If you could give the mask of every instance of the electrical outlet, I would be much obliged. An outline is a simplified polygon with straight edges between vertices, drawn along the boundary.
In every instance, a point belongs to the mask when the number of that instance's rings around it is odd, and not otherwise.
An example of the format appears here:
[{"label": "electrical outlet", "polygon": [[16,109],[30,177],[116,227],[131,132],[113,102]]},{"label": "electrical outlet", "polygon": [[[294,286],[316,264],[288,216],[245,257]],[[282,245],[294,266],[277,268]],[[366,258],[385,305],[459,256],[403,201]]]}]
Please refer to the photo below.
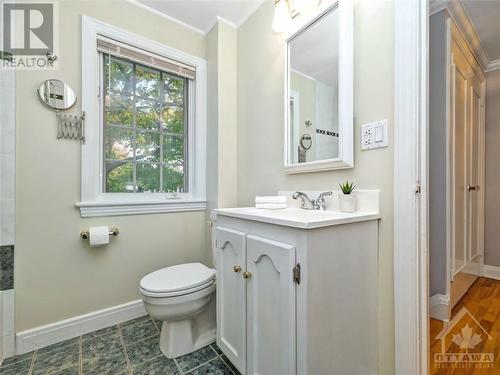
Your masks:
[{"label": "electrical outlet", "polygon": [[386,147],[388,146],[388,120],[382,120],[374,122],[365,124],[361,126],[361,149],[364,150]]}]

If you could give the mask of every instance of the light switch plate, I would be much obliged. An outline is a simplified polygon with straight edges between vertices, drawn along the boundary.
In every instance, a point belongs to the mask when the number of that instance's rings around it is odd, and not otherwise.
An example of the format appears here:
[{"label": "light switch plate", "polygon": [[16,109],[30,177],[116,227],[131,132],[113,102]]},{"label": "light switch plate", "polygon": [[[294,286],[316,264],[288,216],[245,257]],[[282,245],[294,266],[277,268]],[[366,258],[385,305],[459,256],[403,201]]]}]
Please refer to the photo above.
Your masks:
[{"label": "light switch plate", "polygon": [[367,150],[385,147],[389,146],[388,145],[388,120],[382,120],[374,122],[365,124],[361,126],[361,150]]}]

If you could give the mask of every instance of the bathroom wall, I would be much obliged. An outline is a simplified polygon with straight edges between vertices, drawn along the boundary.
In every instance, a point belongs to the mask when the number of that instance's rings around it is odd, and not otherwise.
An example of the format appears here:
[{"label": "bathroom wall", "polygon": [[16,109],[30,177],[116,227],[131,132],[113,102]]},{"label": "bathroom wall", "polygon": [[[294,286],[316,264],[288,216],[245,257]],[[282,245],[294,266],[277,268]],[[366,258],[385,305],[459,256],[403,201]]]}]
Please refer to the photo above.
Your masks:
[{"label": "bathroom wall", "polygon": [[498,208],[500,205],[500,172],[498,168],[498,160],[500,160],[500,70],[496,70],[486,74],[486,173],[485,202],[485,264],[500,267],[500,232],[498,226],[500,222],[500,212]]},{"label": "bathroom wall", "polygon": [[[65,80],[75,89],[80,101],[81,93],[81,14],[86,15],[200,57],[205,57],[205,37],[170,21],[125,1],[64,1],[59,3],[59,70],[55,71],[21,71],[17,74],[16,199],[16,331],[20,331],[134,300],[140,298],[137,289],[140,278],[153,270],[178,263],[194,261],[209,263],[205,234],[206,221],[205,212],[194,212],[82,219],[78,209],[73,206],[80,198],[80,178],[81,146],[77,140],[56,140],[56,114],[42,105],[37,98],[35,90],[44,79],[53,78]],[[112,225],[120,228],[120,236],[104,248],[91,248],[79,236],[80,231],[94,225]],[[78,104],[69,112],[79,114],[82,107]]]},{"label": "bathroom wall", "polygon": [[[15,72],[11,70],[5,70],[0,67],[0,360],[14,354],[14,319],[13,315],[14,305],[14,292],[13,288],[14,266],[15,224],[15,99]],[[0,38],[3,38],[3,28],[0,27]],[[0,0],[0,8],[2,8],[4,1]],[[2,9],[0,9],[0,15],[3,19]]]},{"label": "bathroom wall", "polygon": [[[316,87],[317,81],[298,73],[292,71],[290,74],[290,91],[296,91],[299,95],[299,123],[298,140],[294,139],[292,144],[294,148],[294,157],[293,159],[297,164],[298,158],[297,146],[300,145],[300,138],[306,133],[312,136],[314,140],[316,136],[315,132],[316,126]],[[311,161],[316,160],[316,142],[312,142],[312,145],[310,149],[306,151],[306,161]],[[305,125],[306,121],[310,121],[312,125],[308,127]]]},{"label": "bathroom wall", "polygon": [[[355,169],[291,175],[285,174],[283,170],[283,43],[284,35],[273,33],[271,28],[273,13],[273,2],[265,2],[257,11],[238,31],[238,96],[237,100],[238,144],[238,205],[252,205],[254,196],[273,193],[281,189],[295,190],[302,189],[318,190],[325,189],[335,189],[339,183],[347,179],[355,181],[361,189],[381,189],[381,219],[379,234],[379,282],[372,290],[379,295],[379,374],[394,374],[393,255],[393,96],[394,71],[393,62],[393,17],[394,3],[389,1],[356,0],[354,14],[354,113]],[[389,148],[369,151],[360,151],[360,124],[382,119],[389,119]]]}]

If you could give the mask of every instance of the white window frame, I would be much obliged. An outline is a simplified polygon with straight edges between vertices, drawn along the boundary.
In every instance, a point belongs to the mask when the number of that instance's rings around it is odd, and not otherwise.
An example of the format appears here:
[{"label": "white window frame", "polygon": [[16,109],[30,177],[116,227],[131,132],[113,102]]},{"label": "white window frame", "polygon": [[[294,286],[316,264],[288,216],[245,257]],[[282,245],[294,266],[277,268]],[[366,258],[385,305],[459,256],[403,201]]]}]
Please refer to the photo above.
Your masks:
[{"label": "white window frame", "polygon": [[[82,20],[82,111],[86,113],[85,135],[86,139],[82,147],[81,184],[81,201],[75,205],[80,208],[81,217],[107,216],[184,211],[200,211],[206,209],[206,113],[207,73],[206,60],[186,53],[83,15]],[[97,50],[97,40],[98,34],[186,64],[196,68],[196,81],[189,85],[188,100],[189,117],[187,146],[188,150],[188,176],[189,192],[181,194],[174,199],[169,193],[103,193],[103,149],[101,111],[99,98],[101,71],[100,54]]]}]

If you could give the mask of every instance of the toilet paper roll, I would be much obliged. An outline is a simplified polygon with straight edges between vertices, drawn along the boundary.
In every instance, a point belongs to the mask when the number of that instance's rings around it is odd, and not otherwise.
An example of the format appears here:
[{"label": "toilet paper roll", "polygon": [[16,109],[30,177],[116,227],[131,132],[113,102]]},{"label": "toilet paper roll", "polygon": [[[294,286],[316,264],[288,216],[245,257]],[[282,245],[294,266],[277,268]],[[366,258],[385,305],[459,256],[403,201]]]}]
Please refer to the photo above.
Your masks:
[{"label": "toilet paper roll", "polygon": [[90,227],[89,230],[89,242],[91,247],[95,247],[104,246],[108,244],[109,242],[109,227],[107,226],[100,226],[98,227]]}]

